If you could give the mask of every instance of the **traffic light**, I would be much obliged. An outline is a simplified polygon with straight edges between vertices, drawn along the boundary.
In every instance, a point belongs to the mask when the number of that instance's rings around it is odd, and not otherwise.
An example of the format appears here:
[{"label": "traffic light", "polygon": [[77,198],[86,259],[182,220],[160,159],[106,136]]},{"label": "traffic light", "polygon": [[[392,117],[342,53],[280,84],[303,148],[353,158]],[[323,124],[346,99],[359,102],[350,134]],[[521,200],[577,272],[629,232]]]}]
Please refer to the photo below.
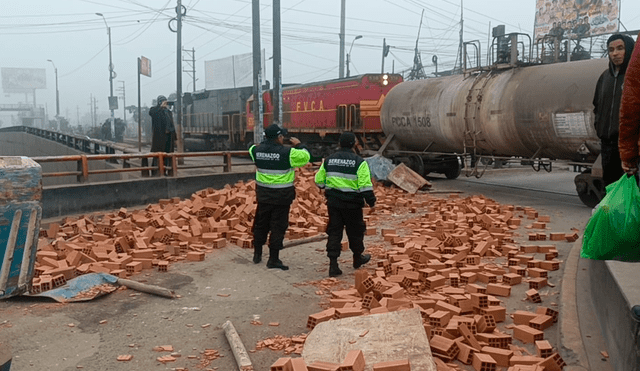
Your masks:
[{"label": "traffic light", "polygon": [[390,46],[391,45],[385,45],[384,47],[383,56],[385,57],[389,54]]}]

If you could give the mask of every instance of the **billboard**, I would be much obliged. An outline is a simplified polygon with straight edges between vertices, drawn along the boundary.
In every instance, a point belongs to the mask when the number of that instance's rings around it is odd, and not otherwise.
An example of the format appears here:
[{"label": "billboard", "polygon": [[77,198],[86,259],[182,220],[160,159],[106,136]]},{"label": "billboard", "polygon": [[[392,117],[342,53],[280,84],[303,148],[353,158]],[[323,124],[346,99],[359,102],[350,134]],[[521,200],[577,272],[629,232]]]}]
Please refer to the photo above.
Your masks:
[{"label": "billboard", "polygon": [[[215,60],[205,61],[205,89],[210,90],[253,86],[253,53],[247,53],[245,54],[237,55]],[[264,48],[261,52],[263,84],[264,84],[265,56]]]},{"label": "billboard", "polygon": [[28,68],[1,68],[2,82],[2,88],[5,93],[32,93],[34,89],[46,89],[46,69]]},{"label": "billboard", "polygon": [[536,41],[548,36],[556,36],[561,39],[577,39],[611,33],[618,31],[619,6],[619,0],[537,0],[534,33]]}]

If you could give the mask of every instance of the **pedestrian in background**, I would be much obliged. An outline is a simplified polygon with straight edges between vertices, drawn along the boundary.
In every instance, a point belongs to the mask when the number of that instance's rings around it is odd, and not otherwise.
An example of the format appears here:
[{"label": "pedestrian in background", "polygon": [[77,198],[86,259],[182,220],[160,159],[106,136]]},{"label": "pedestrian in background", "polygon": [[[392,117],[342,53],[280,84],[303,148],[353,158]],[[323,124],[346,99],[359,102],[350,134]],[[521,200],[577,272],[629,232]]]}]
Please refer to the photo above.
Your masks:
[{"label": "pedestrian in background", "polygon": [[281,128],[275,123],[265,129],[264,133],[266,139],[258,145],[253,145],[249,150],[250,155],[256,166],[256,188],[257,208],[253,226],[253,238],[254,252],[253,261],[256,265],[261,262],[263,246],[266,242],[270,231],[269,242],[269,259],[266,264],[268,268],[290,269],[279,258],[279,253],[283,246],[283,241],[289,222],[289,211],[296,194],[294,185],[295,173],[295,168],[304,166],[310,159],[310,153],[297,138],[293,137],[289,139],[294,148],[284,146],[284,137],[287,133],[286,129]]},{"label": "pedestrian in background", "polygon": [[[158,95],[156,102],[156,106],[150,108],[149,113],[152,119],[152,142],[150,152],[159,152],[172,153],[174,150],[174,143],[176,139],[176,135],[172,112],[168,109],[169,103],[166,97],[162,95]],[[158,166],[157,158],[154,158],[152,164],[154,167]],[[165,158],[165,167],[169,167],[170,163],[168,158]],[[157,175],[157,170],[153,170],[152,173]]]},{"label": "pedestrian in background", "polygon": [[614,34],[607,40],[607,47],[609,58],[609,67],[600,76],[597,83],[593,101],[595,117],[594,124],[597,135],[601,141],[601,152],[604,187],[618,180],[624,172],[622,168],[618,146],[619,130],[619,114],[625,73],[634,48],[634,42],[632,38],[626,35]]},{"label": "pedestrian in background", "polygon": [[341,243],[344,229],[348,237],[349,247],[353,254],[353,266],[356,270],[368,262],[372,256],[363,253],[365,249],[363,241],[366,229],[366,225],[363,218],[363,209],[365,201],[372,209],[376,202],[369,166],[365,160],[354,152],[356,141],[355,133],[349,132],[343,132],[339,139],[340,150],[325,159],[315,177],[315,182],[318,187],[325,190],[325,195],[327,202],[329,219],[326,231],[328,235],[328,240],[326,245],[327,255],[330,259],[329,276],[333,278],[342,274],[338,261],[341,251]]}]

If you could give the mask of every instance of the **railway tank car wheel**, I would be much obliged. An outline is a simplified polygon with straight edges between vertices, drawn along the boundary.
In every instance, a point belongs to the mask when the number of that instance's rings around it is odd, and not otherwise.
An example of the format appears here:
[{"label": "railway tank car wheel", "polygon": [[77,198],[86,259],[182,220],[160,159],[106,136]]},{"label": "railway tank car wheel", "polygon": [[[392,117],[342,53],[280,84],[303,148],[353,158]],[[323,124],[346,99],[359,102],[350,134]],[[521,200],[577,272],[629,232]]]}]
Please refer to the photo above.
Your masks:
[{"label": "railway tank car wheel", "polygon": [[447,179],[454,179],[458,178],[461,173],[461,168],[459,165],[455,165],[457,166],[448,169],[444,171],[444,175],[445,175]]},{"label": "railway tank car wheel", "polygon": [[417,155],[411,155],[409,159],[409,167],[417,173],[422,176],[426,176],[424,163],[422,157]]}]

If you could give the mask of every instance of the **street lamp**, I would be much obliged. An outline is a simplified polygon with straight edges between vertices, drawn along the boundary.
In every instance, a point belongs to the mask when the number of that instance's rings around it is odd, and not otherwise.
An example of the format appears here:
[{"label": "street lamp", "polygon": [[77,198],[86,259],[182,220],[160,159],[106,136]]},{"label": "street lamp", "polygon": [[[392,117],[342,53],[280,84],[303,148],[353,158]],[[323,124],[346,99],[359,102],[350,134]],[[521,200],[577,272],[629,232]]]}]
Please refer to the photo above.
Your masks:
[{"label": "street lamp", "polygon": [[111,114],[111,118],[110,131],[112,130],[111,128],[114,127],[115,119],[114,113],[114,109],[112,108],[111,101],[113,97],[113,89],[114,67],[112,63],[111,39],[110,28],[107,23],[106,19],[102,13],[94,13],[103,18],[106,27],[107,27],[109,46],[109,72],[110,90],[109,103]]},{"label": "street lamp", "polygon": [[58,80],[58,76],[57,69],[54,63],[51,59],[46,60],[50,62],[51,62],[54,68],[55,75],[56,81],[56,119],[58,118],[60,113],[59,108],[59,99]]},{"label": "street lamp", "polygon": [[347,67],[347,77],[351,76],[350,75],[350,71],[349,67],[350,63],[350,59],[351,51],[353,47],[354,42],[359,39],[363,37],[362,35],[357,35],[352,42],[351,46],[347,55],[347,63],[346,61]]}]

